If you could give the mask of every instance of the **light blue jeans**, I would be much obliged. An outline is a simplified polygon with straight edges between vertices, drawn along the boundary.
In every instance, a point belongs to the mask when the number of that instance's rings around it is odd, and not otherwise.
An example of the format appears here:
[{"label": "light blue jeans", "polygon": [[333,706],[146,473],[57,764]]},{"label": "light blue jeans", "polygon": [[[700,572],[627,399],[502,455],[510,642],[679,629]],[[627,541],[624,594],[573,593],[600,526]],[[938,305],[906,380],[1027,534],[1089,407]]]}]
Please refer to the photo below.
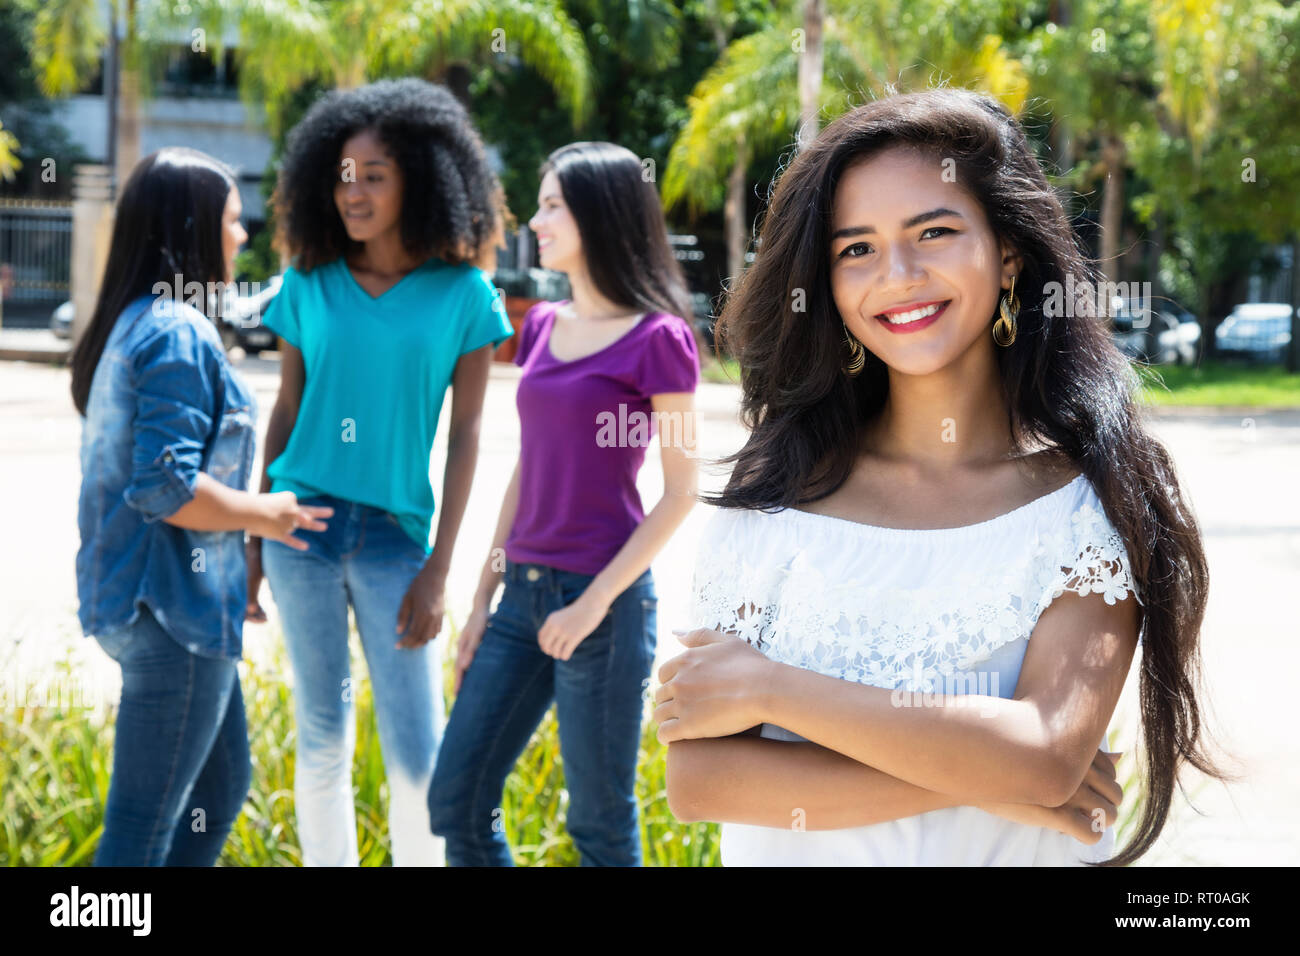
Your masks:
[{"label": "light blue jeans", "polygon": [[351,774],[355,740],[354,700],[358,686],[349,669],[348,607],[354,612],[370,679],[389,795],[388,825],[394,866],[443,865],[443,841],[431,833],[426,800],[441,737],[444,709],[434,641],[416,649],[398,649],[397,617],[402,598],[426,559],[423,549],[403,531],[391,514],[376,508],[328,496],[305,498],[302,502],[335,508],[325,532],[303,532],[309,550],[297,551],[272,540],[263,540],[263,567],[281,618],[293,675],[297,739],[294,793],[304,866],[356,866],[359,862]]}]

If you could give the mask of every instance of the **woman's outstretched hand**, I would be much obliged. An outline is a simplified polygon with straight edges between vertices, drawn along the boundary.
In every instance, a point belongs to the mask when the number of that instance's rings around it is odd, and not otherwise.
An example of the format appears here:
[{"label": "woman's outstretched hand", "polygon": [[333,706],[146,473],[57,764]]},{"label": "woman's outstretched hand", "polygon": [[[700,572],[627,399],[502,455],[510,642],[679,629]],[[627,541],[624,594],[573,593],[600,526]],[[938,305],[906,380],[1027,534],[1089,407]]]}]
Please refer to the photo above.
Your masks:
[{"label": "woman's outstretched hand", "polygon": [[293,492],[283,491],[256,495],[259,514],[258,520],[250,524],[248,530],[256,536],[274,540],[301,552],[309,547],[307,541],[294,535],[296,531],[325,531],[328,525],[323,519],[333,516],[333,507],[301,505]]},{"label": "woman's outstretched hand", "polygon": [[247,622],[264,623],[267,619],[266,614],[259,601],[260,588],[264,577],[261,551],[262,541],[260,537],[253,536],[246,539],[247,592],[245,618]]}]

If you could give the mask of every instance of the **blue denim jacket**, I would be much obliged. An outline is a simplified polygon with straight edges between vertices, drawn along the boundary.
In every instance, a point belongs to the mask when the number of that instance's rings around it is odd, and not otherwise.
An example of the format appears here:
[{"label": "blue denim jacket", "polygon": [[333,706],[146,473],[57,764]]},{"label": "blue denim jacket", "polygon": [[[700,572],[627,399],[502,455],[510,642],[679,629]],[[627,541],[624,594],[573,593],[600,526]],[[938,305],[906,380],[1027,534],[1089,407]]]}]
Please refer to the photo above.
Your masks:
[{"label": "blue denim jacket", "polygon": [[243,531],[203,532],[185,530],[162,521],[192,499],[200,470],[233,489],[247,489],[254,452],[255,398],[228,362],[215,324],[195,308],[167,297],[148,295],[133,301],[119,317],[95,371],[88,401],[80,451],[82,475],[79,509],[81,543],[76,562],[80,622],[86,635],[101,634],[134,623],[143,602],[170,636],[195,654],[237,660],[242,654],[242,629],[247,589]]}]

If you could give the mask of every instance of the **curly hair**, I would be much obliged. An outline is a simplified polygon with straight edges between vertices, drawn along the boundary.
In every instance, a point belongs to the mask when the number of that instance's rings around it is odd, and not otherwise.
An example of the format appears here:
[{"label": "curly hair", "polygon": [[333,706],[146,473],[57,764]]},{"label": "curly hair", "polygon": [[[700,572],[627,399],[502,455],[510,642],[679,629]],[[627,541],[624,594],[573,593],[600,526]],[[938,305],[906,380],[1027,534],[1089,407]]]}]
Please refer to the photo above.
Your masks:
[{"label": "curly hair", "polygon": [[348,236],[333,199],[342,147],[349,138],[366,129],[375,132],[401,170],[404,186],[400,229],[406,251],[421,260],[435,256],[454,264],[466,262],[479,265],[490,258],[512,222],[498,178],[489,165],[482,141],[467,111],[446,88],[418,79],[383,80],[359,88],[329,92],[316,102],[288,136],[284,158],[271,203],[278,218],[276,244],[279,254],[304,272],[354,251],[361,245]]}]

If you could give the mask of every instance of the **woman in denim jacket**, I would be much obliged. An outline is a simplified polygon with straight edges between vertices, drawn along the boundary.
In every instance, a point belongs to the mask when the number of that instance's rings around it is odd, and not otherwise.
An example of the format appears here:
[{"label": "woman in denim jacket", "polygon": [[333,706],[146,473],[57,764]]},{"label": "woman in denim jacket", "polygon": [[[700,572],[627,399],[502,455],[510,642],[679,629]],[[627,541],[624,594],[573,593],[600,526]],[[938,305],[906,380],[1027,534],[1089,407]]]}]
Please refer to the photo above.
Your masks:
[{"label": "woman in denim jacket", "polygon": [[215,324],[191,302],[208,308],[221,284],[230,281],[234,256],[246,236],[239,222],[240,200],[231,170],[196,150],[168,147],[145,158],[134,170],[119,200],[110,252],[94,313],[72,356],[72,395],[85,419],[81,446],[80,547],[76,563],[81,625],[123,669],[113,771],[96,865],[211,865],[216,861],[249,787],[250,762],[242,698],[235,663],[240,657],[246,581],[243,529],[305,549],[294,529],[323,530],[330,509],[300,506],[292,493],[261,495],[245,492],[254,452],[254,398],[227,360]]}]

